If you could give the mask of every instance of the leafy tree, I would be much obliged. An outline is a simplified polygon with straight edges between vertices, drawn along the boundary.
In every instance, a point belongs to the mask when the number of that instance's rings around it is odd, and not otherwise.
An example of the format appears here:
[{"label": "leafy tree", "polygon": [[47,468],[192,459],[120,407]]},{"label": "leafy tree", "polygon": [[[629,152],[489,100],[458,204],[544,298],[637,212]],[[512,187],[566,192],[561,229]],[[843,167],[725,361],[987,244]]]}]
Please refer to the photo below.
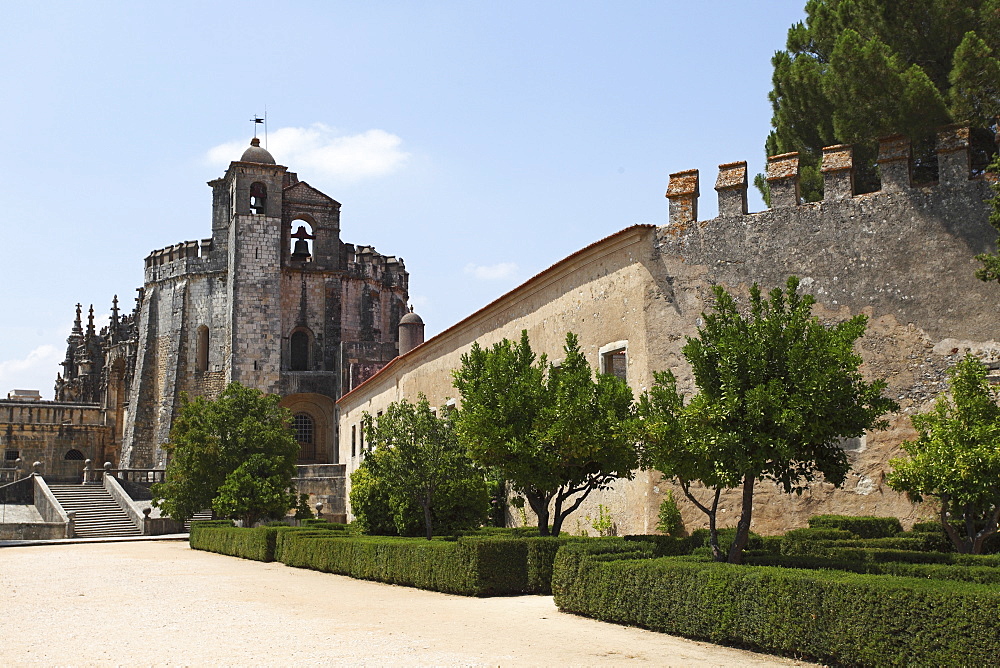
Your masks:
[{"label": "leafy tree", "polygon": [[[457,441],[450,415],[436,416],[422,395],[415,405],[403,400],[390,404],[382,415],[375,418],[366,413],[363,419],[363,429],[372,450],[358,469],[365,471],[352,479],[352,508],[366,530],[375,533],[391,533],[390,527],[401,535],[408,535],[421,526],[428,541],[433,535],[435,528],[453,530],[479,526],[484,520],[489,508],[489,490],[482,471],[475,467]],[[419,516],[412,511],[419,507]]]},{"label": "leafy tree", "polygon": [[959,553],[981,554],[986,538],[997,532],[1000,518],[1000,408],[997,404],[997,396],[989,384],[985,365],[969,354],[950,371],[951,397],[939,396],[930,412],[913,416],[912,421],[919,434],[918,440],[905,442],[902,446],[910,457],[890,460],[893,470],[886,479],[893,489],[906,492],[917,501],[928,495],[940,499],[940,522]]},{"label": "leafy tree", "polygon": [[[749,313],[742,314],[735,299],[718,286],[714,288],[714,312],[702,315],[704,323],[695,339],[689,337],[682,351],[692,368],[698,392],[685,406],[672,372],[656,373],[654,387],[639,399],[640,436],[645,445],[644,462],[678,481],[685,496],[708,516],[714,558],[739,564],[749,535],[756,482],[770,478],[787,493],[801,493],[819,474],[838,487],[844,482],[849,466],[840,440],[863,435],[865,430],[886,426],[878,417],[899,407],[881,393],[887,385],[881,379],[867,384],[858,370],[861,360],[852,347],[864,332],[867,319],[861,315],[827,328],[812,315],[813,296],[797,294],[798,278],[789,277],[785,290],[777,288],[765,297],[756,284],[750,290]],[[733,544],[726,556],[719,547],[716,518],[721,491],[736,488],[742,491],[741,514]],[[691,486],[697,482],[712,492],[711,500],[698,499]]]},{"label": "leafy tree", "polygon": [[[989,219],[990,224],[1000,233],[1000,156],[995,156],[989,167],[990,187],[994,195],[987,201],[991,209]],[[991,252],[977,255],[976,259],[983,265],[975,274],[978,279],[989,282],[995,281],[1000,282],[1000,253]]]},{"label": "leafy tree", "polygon": [[[854,143],[858,186],[863,192],[877,189],[875,138],[897,132],[906,134],[918,142],[915,153],[918,173],[936,163],[930,135],[934,127],[950,122],[969,122],[975,127],[993,127],[1000,104],[1000,0],[915,0],[903,3],[890,0],[809,0],[805,5],[806,19],[790,27],[785,48],[773,56],[772,128],[765,147],[768,156],[796,150],[800,153],[802,195],[808,202],[822,198],[822,178],[819,171],[822,147],[839,143]],[[766,183],[760,174],[755,181],[766,197]]]},{"label": "leafy tree", "polygon": [[606,374],[594,377],[574,334],[567,333],[563,362],[557,366],[548,364],[544,355],[536,361],[525,330],[517,344],[505,339],[488,350],[476,344],[462,358],[462,367],[455,372],[455,386],[462,395],[462,407],[457,416],[458,437],[475,461],[506,479],[513,491],[523,495],[536,515],[541,536],[551,534],[559,535],[564,519],[577,509],[593,490],[607,488],[619,477],[631,478],[638,461],[634,442],[629,438],[632,392],[622,380]]},{"label": "leafy tree", "polygon": [[279,398],[232,382],[215,400],[182,395],[182,405],[165,448],[170,453],[164,482],[153,486],[154,503],[172,518],[183,520],[210,506],[218,513],[234,519],[242,519],[246,527],[265,517],[280,517],[295,504],[295,496],[291,490],[299,447],[289,427],[291,416],[287,410],[279,406]]}]

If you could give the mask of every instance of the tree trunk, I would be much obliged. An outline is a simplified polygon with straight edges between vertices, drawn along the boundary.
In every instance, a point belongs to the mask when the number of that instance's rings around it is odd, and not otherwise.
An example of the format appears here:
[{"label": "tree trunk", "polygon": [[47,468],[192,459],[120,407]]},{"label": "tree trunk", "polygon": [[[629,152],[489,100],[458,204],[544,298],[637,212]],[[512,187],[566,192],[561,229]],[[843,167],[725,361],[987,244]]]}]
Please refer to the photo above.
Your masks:
[{"label": "tree trunk", "polygon": [[679,480],[683,492],[688,499],[698,508],[707,515],[709,520],[710,544],[714,561],[724,561],[724,557],[718,543],[718,535],[716,522],[717,510],[721,493],[721,488],[716,488],[713,501],[711,508],[707,507],[698,500],[690,491],[690,486],[689,481]]},{"label": "tree trunk", "polygon": [[538,519],[538,527],[540,536],[549,536],[549,512],[548,505],[552,495],[546,495],[526,492],[525,496]]},{"label": "tree trunk", "polygon": [[967,544],[948,520],[948,512],[950,504],[950,500],[948,495],[941,495],[941,505],[940,518],[943,528],[956,549],[959,553],[965,554],[970,553],[971,545]]},{"label": "tree trunk", "polygon": [[753,493],[756,479],[754,475],[748,474],[744,477],[741,516],[737,526],[736,535],[728,553],[728,563],[741,564],[744,550],[748,541],[749,530],[752,519]]},{"label": "tree trunk", "polygon": [[426,533],[426,539],[431,541],[433,533],[431,513],[431,506],[430,502],[425,502],[421,504],[423,509]]}]

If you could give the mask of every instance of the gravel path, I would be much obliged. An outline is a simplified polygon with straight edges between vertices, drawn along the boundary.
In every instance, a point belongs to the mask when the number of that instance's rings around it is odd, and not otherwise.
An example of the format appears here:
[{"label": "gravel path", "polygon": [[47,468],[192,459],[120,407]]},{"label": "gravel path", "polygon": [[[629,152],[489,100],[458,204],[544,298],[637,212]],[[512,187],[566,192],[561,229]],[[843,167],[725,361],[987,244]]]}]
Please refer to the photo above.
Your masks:
[{"label": "gravel path", "polygon": [[4,666],[33,665],[397,665],[518,666],[529,665],[788,666],[797,662],[605,623],[559,612],[549,597],[533,596],[475,599],[382,584],[190,550],[185,542],[165,541],[0,548],[0,655]]}]

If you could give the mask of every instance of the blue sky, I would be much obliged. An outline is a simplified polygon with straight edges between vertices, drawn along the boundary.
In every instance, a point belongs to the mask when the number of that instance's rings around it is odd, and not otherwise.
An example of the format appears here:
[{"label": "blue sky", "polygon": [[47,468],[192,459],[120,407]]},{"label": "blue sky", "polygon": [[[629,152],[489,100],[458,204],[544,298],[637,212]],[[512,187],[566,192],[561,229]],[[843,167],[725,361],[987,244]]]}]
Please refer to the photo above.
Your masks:
[{"label": "blue sky", "polygon": [[[763,142],[769,127],[770,56],[784,45],[787,28],[803,17],[803,0],[765,2],[332,2],[12,3],[0,27],[0,84],[7,129],[0,172],[5,189],[0,210],[0,398],[13,388],[38,389],[49,399],[77,302],[92,304],[103,325],[115,293],[128,309],[142,280],[143,258],[153,249],[210,235],[210,180],[221,175],[252,137],[251,115],[268,113],[268,146],[278,162],[342,203],[341,239],[405,258],[412,299],[432,336],[563,257],[610,233],[636,223],[666,223],[668,173],[693,168],[702,170],[700,218],[714,217],[717,164],[748,159],[752,173],[764,169]],[[764,207],[751,192],[751,211]]]}]

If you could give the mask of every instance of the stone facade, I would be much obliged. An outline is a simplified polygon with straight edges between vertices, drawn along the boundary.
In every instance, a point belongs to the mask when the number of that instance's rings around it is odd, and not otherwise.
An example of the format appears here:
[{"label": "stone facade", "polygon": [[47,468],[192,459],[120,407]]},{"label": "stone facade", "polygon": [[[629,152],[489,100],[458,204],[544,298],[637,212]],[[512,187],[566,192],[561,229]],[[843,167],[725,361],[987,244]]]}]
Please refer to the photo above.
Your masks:
[{"label": "stone facade", "polygon": [[[363,413],[377,414],[390,402],[422,393],[439,406],[455,395],[450,376],[474,340],[485,346],[527,330],[535,350],[558,359],[566,331],[575,331],[595,370],[616,371],[624,353],[625,378],[636,395],[650,386],[653,371],[672,369],[685,393],[694,391],[693,379],[680,351],[687,337],[696,335],[700,314],[710,309],[711,286],[720,285],[742,297],[754,281],[770,290],[793,274],[802,278],[801,289],[817,296],[816,315],[826,322],[841,321],[861,312],[870,318],[867,333],[859,343],[865,376],[885,378],[902,411],[890,417],[890,428],[844,443],[853,470],[842,490],[821,482],[801,496],[787,496],[771,484],[758,485],[753,530],[769,534],[804,525],[808,516],[819,513],[897,515],[906,523],[934,514],[933,507],[915,505],[883,484],[889,458],[900,454],[899,443],[915,436],[908,418],[946,388],[944,371],[969,350],[991,362],[1000,356],[995,330],[1000,288],[975,280],[976,254],[990,249],[997,235],[988,223],[988,183],[970,169],[968,128],[945,128],[939,138],[939,182],[912,185],[907,151],[897,136],[882,141],[883,190],[854,195],[851,147],[831,147],[824,152],[825,201],[803,205],[798,196],[798,157],[794,153],[773,157],[767,165],[773,208],[759,213],[746,213],[746,163],[722,164],[717,182],[720,216],[698,221],[699,174],[695,170],[673,174],[668,189],[669,225],[630,227],[570,256],[454,326],[390,363],[379,373],[340,399],[340,459],[351,472],[364,456],[359,427]],[[620,534],[653,531],[660,502],[669,487],[656,473],[638,472],[635,477],[589,499],[565,526],[571,532],[588,515],[596,517],[598,503],[608,508]],[[735,492],[723,496],[720,515],[724,524],[734,525],[739,515],[739,495]],[[704,525],[704,515],[675,492],[689,529]]]},{"label": "stone facade", "polygon": [[[307,466],[317,500],[326,501],[328,512],[344,512],[342,487],[321,493],[316,480],[341,480],[342,466],[320,475],[315,465],[337,464],[336,398],[377,371],[397,354],[398,323],[406,312],[408,277],[402,258],[378,254],[373,247],[344,243],[340,238],[340,204],[277,164],[256,138],[238,161],[233,161],[223,177],[212,181],[212,237],[155,250],[145,260],[145,277],[132,314],[120,317],[115,297],[111,324],[96,333],[91,308],[86,328],[82,325],[80,305],[56,386],[57,404],[41,402],[49,413],[74,410],[87,416],[85,425],[95,431],[94,437],[70,434],[58,415],[52,418],[69,435],[49,438],[52,447],[28,449],[26,433],[53,428],[37,407],[0,408],[0,429],[6,424],[8,448],[49,462],[63,457],[59,448],[76,438],[95,462],[110,461],[123,468],[162,468],[167,461],[164,448],[183,393],[213,397],[232,381],[279,395],[295,417],[294,428],[301,444],[300,463]],[[74,412],[67,425],[80,421]]]}]

